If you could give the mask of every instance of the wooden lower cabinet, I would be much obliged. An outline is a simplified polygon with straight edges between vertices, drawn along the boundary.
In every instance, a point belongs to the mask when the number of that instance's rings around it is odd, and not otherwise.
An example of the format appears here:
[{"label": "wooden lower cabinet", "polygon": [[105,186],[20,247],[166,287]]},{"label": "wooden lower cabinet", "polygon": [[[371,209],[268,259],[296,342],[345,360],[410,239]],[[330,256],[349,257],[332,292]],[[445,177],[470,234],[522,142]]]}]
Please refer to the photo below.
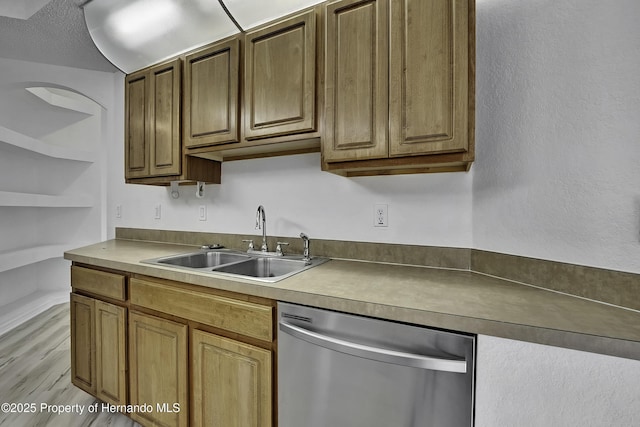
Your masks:
[{"label": "wooden lower cabinet", "polygon": [[71,293],[71,361],[72,383],[82,389],[104,401],[116,405],[126,404],[127,400],[126,337],[126,308],[105,302],[89,297]]},{"label": "wooden lower cabinet", "polygon": [[98,300],[95,300],[96,353],[96,396],[103,401],[116,405],[123,405],[127,403],[127,372],[126,349],[126,308]]},{"label": "wooden lower cabinet", "polygon": [[104,271],[74,264],[72,268],[71,319],[71,365],[72,383],[102,401],[119,406],[119,410],[145,427],[219,426],[224,427],[271,427],[275,425],[275,389],[273,377],[275,369],[275,302],[264,298],[199,287],[177,282],[130,274],[125,272]]},{"label": "wooden lower cabinet", "polygon": [[129,318],[129,353],[131,405],[151,405],[151,412],[130,413],[131,418],[146,426],[173,426],[180,427],[188,425],[188,391],[187,326],[179,323],[146,314],[131,312]]},{"label": "wooden lower cabinet", "polygon": [[95,299],[71,293],[70,300],[71,324],[71,379],[73,384],[85,391],[95,395],[96,385],[95,340]]},{"label": "wooden lower cabinet", "polygon": [[272,419],[272,401],[271,397],[272,383],[272,360],[270,351],[237,341],[198,330],[191,330],[191,364],[192,368],[191,411],[192,426],[259,427],[270,427]]}]

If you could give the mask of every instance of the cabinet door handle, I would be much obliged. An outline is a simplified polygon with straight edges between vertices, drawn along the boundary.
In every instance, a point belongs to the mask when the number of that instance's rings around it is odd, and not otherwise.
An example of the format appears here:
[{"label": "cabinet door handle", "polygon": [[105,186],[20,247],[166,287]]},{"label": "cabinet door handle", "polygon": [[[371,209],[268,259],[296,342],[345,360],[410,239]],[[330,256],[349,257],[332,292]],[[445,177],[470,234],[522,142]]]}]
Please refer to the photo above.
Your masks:
[{"label": "cabinet door handle", "polygon": [[399,351],[379,348],[367,345],[360,344],[321,334],[280,321],[279,326],[279,330],[294,337],[322,347],[343,353],[376,361],[430,370],[458,373],[467,373],[467,364],[465,358],[456,358],[448,359],[421,355]]}]

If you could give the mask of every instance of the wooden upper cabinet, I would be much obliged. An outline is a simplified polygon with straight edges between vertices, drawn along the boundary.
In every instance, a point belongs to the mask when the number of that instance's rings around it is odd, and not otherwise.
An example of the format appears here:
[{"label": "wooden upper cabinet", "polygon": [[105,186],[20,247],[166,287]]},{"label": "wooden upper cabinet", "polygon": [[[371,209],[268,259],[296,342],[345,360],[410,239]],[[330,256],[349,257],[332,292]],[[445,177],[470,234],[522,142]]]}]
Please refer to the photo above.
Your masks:
[{"label": "wooden upper cabinet", "polygon": [[467,151],[469,146],[468,128],[469,96],[469,0],[391,0],[390,65],[390,156]]},{"label": "wooden upper cabinet", "polygon": [[249,32],[245,35],[244,114],[244,137],[248,140],[315,131],[317,127],[316,96],[316,14],[315,9]]},{"label": "wooden upper cabinet", "polygon": [[340,0],[326,5],[327,16],[326,31],[325,137],[322,144],[324,170],[347,176],[414,173],[467,170],[474,159],[475,23],[475,0]]},{"label": "wooden upper cabinet", "polygon": [[125,84],[125,175],[126,179],[163,176],[180,175],[182,159],[181,154],[180,123],[181,64],[179,59],[126,76]]},{"label": "wooden upper cabinet", "polygon": [[388,158],[388,5],[387,0],[347,0],[327,5],[325,100],[325,132],[323,144],[323,154],[325,161]]},{"label": "wooden upper cabinet", "polygon": [[176,60],[163,66],[154,67],[151,71],[150,87],[153,99],[153,104],[151,128],[151,154],[150,158],[151,164],[150,172],[152,176],[165,175],[179,175],[181,171],[180,108],[181,80],[181,60]]},{"label": "wooden upper cabinet", "polygon": [[147,73],[137,73],[132,75],[127,76],[125,83],[125,172],[126,178],[144,177],[149,176],[150,134],[149,126],[150,122],[148,101],[149,95],[149,83],[150,79]]},{"label": "wooden upper cabinet", "polygon": [[239,124],[240,104],[239,100],[240,52],[240,40],[236,37],[187,55],[185,59],[185,68],[183,113],[184,143],[187,148],[240,142]]},{"label": "wooden upper cabinet", "polygon": [[127,182],[156,185],[169,185],[171,181],[221,183],[221,167],[219,162],[188,156],[183,151],[181,128],[182,88],[182,62],[180,58],[127,75],[125,82],[125,178]]}]

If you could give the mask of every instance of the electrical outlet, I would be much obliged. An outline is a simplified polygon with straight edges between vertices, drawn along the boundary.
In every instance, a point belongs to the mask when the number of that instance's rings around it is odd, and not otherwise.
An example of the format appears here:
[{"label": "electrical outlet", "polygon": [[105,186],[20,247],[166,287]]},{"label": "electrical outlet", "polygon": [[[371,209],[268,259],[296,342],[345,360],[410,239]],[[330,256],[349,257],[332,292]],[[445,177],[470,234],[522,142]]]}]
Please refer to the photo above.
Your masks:
[{"label": "electrical outlet", "polygon": [[375,204],[374,207],[374,227],[388,227],[388,204]]},{"label": "electrical outlet", "polygon": [[206,205],[200,205],[198,209],[199,220],[202,221],[206,221],[207,219],[207,212]]},{"label": "electrical outlet", "polygon": [[122,218],[122,205],[117,205],[116,208],[116,218],[118,219]]},{"label": "electrical outlet", "polygon": [[159,204],[155,206],[155,214],[154,218],[158,220],[161,219],[161,204]]}]

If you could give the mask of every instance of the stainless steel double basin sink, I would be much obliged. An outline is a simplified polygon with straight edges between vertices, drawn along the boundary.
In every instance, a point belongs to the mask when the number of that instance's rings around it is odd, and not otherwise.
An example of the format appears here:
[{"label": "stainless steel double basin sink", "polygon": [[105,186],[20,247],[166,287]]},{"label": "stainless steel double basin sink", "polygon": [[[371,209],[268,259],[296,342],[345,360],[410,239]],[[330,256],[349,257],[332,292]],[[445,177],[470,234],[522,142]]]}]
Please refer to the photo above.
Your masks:
[{"label": "stainless steel double basin sink", "polygon": [[202,250],[195,252],[175,255],[142,261],[143,262],[157,265],[174,267],[194,271],[216,273],[225,276],[241,277],[264,282],[276,282],[326,262],[327,258],[316,258],[306,261],[300,256],[273,256],[254,253],[247,253],[225,249],[215,249],[213,250]]}]

